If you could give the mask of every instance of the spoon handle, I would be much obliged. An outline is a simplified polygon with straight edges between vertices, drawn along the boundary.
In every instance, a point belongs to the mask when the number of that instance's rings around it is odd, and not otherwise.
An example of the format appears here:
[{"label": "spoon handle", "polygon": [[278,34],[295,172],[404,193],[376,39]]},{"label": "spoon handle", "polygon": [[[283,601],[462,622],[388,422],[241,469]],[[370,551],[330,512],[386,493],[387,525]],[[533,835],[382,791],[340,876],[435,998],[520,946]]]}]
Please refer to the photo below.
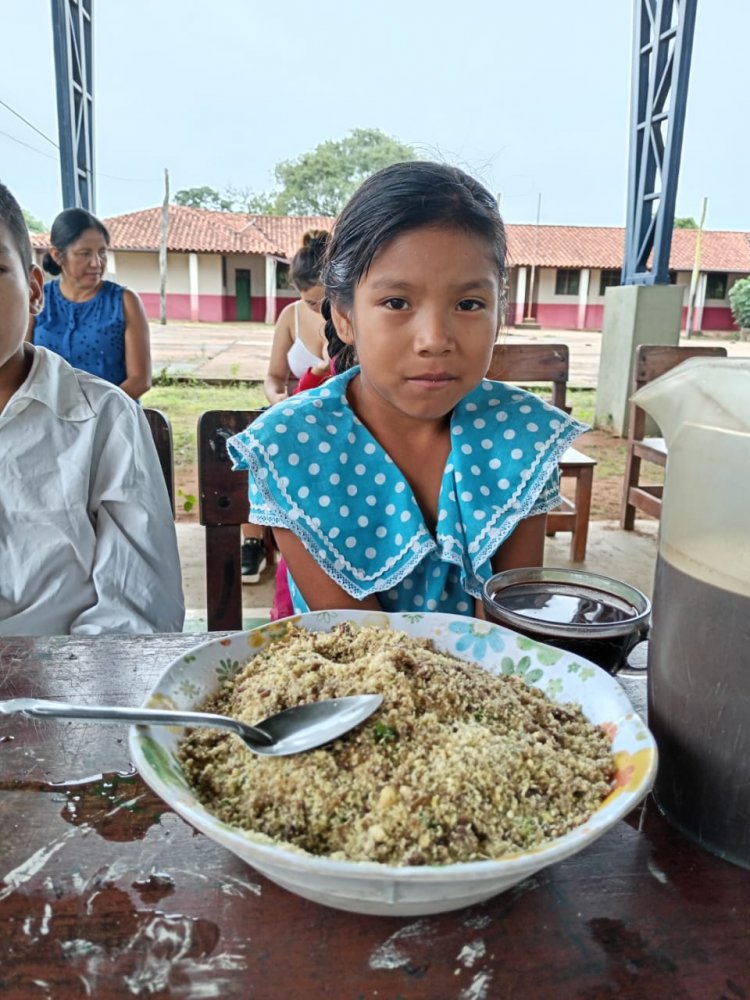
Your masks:
[{"label": "spoon handle", "polygon": [[230,729],[243,737],[248,737],[264,745],[272,744],[273,738],[263,730],[226,716],[207,713],[128,707],[79,705],[40,699],[20,698],[0,701],[0,715],[20,713],[31,718],[76,718],[102,722],[120,722],[162,725],[221,728]]}]

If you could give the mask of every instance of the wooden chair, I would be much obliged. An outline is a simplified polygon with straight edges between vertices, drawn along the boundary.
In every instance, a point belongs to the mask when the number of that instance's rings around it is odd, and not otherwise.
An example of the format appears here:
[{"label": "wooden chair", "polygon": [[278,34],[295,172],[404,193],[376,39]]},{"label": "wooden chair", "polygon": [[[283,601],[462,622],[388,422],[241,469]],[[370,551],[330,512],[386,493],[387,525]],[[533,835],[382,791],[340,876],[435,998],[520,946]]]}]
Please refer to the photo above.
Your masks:
[{"label": "wooden chair", "polygon": [[[487,377],[521,386],[539,383],[551,383],[551,403],[566,412],[571,412],[566,400],[569,365],[569,350],[566,344],[542,342],[533,344],[517,343],[502,343],[495,346]],[[552,536],[558,531],[572,532],[570,553],[572,561],[581,562],[585,560],[590,514],[595,460],[574,448],[568,448],[561,457],[559,464],[561,478],[572,478],[575,483],[574,500],[563,497],[561,506],[547,514],[547,535]]]},{"label": "wooden chair", "polygon": [[206,411],[198,420],[198,455],[199,519],[205,530],[207,614],[208,631],[242,630],[241,526],[249,521],[248,477],[246,472],[233,471],[226,444],[228,438],[243,431],[263,410],[232,410],[228,411]]},{"label": "wooden chair", "polygon": [[173,448],[173,442],[171,425],[167,416],[161,410],[143,407],[143,412],[149,425],[165,481],[174,518],[175,512],[174,479]]},{"label": "wooden chair", "polygon": [[[658,519],[660,515],[663,485],[641,483],[641,462],[646,462],[664,468],[667,460],[667,446],[663,437],[645,437],[647,416],[644,410],[631,401],[629,413],[628,442],[624,479],[621,526],[625,530],[633,530],[637,510]],[[641,345],[636,350],[633,372],[632,389],[633,393],[652,380],[661,376],[687,359],[697,357],[727,357],[727,351],[724,347]]]}]

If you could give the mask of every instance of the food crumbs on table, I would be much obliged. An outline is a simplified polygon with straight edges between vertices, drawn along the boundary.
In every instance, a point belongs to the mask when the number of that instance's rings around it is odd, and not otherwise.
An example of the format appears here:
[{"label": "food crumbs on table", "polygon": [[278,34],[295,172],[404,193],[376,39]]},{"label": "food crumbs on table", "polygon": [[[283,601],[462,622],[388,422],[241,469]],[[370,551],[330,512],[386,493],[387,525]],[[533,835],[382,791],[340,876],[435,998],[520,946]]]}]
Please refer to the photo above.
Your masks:
[{"label": "food crumbs on table", "polygon": [[187,778],[202,803],[221,820],[287,847],[338,860],[374,861],[395,865],[435,865],[491,859],[537,847],[585,822],[609,793],[616,766],[605,732],[587,721],[577,705],[556,703],[518,678],[491,675],[480,667],[435,650],[431,641],[372,626],[356,628],[346,622],[325,633],[291,627],[287,635],[258,653],[235,677],[223,680],[217,693],[199,707],[250,722],[301,703],[364,693],[383,694],[382,708],[363,725],[323,748],[288,757],[255,756],[232,732],[195,729],[181,743],[179,754]]}]

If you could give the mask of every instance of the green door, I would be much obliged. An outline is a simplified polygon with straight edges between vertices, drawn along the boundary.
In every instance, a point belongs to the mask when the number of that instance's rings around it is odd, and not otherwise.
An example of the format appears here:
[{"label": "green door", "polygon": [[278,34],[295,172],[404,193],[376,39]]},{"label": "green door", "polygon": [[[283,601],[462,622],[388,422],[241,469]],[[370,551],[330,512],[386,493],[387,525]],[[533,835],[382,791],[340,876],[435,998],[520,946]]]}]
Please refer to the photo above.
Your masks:
[{"label": "green door", "polygon": [[236,287],[236,320],[241,321],[249,321],[251,318],[251,274],[249,269],[237,269],[235,273]]}]

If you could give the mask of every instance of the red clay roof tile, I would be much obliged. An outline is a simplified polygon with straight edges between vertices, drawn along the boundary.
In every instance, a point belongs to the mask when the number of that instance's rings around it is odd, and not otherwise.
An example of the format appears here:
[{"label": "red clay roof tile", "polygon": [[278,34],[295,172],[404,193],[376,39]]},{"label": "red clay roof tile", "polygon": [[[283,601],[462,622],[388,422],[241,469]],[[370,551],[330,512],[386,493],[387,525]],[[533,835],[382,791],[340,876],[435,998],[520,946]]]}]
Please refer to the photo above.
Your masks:
[{"label": "red clay roof tile", "polygon": [[[292,217],[225,213],[172,205],[169,209],[168,249],[175,252],[234,253],[256,253],[291,258],[301,244],[302,236],[310,229],[331,229],[335,220],[328,217]],[[510,265],[562,268],[583,268],[620,269],[623,259],[624,229],[620,227],[603,227],[509,224],[507,228]],[[701,270],[750,273],[750,232],[705,231],[702,238]],[[112,250],[158,250],[160,240],[161,208],[152,208],[103,220],[110,230]],[[673,235],[669,267],[675,270],[693,270],[696,230],[677,229]],[[49,245],[49,234],[33,234],[31,243],[41,250]]]}]

